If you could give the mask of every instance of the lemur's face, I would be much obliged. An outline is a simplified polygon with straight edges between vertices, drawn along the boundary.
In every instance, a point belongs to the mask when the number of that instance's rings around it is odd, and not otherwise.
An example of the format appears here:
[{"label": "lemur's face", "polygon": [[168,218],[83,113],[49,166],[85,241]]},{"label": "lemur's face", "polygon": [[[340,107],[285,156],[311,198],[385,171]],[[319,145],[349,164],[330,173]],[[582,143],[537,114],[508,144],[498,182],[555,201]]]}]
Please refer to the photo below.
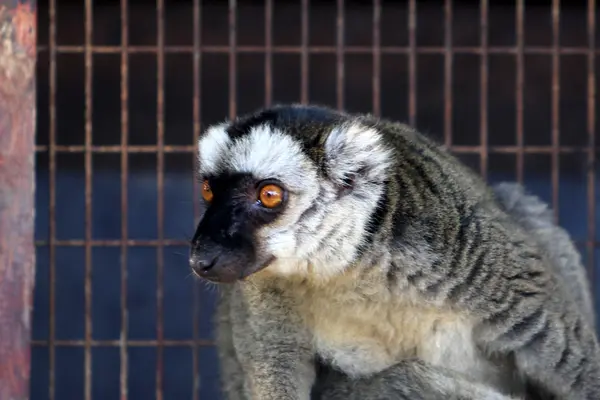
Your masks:
[{"label": "lemur's face", "polygon": [[190,266],[198,276],[216,282],[233,282],[266,268],[277,274],[311,273],[328,275],[340,272],[357,257],[357,249],[365,238],[367,228],[382,194],[390,153],[383,145],[377,131],[354,122],[347,116],[322,108],[292,106],[274,108],[230,123],[213,126],[202,135],[199,142],[199,171],[202,195],[201,218],[191,244]]}]

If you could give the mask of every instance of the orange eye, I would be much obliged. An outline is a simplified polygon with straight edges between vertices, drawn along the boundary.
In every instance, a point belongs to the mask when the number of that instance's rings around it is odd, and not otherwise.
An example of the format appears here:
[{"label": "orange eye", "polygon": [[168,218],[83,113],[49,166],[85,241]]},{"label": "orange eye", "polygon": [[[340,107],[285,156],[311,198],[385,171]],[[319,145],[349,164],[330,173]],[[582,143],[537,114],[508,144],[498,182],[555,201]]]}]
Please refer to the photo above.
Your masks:
[{"label": "orange eye", "polygon": [[207,180],[205,180],[202,185],[202,196],[205,201],[210,202],[212,201],[213,197],[213,193]]},{"label": "orange eye", "polygon": [[259,199],[263,206],[270,208],[275,208],[283,202],[284,192],[282,188],[274,184],[267,184],[260,189]]}]

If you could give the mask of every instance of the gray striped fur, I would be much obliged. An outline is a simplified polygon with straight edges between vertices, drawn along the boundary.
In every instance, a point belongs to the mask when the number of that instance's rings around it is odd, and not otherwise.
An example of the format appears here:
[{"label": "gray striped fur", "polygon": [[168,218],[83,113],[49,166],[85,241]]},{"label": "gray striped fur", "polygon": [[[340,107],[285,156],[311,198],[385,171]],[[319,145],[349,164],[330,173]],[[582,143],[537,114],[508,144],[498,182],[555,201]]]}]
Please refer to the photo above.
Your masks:
[{"label": "gray striped fur", "polygon": [[[531,212],[540,222],[525,223],[527,205],[536,199],[522,195],[509,195],[500,187],[495,195],[480,178],[443,149],[406,125],[366,117],[330,112],[335,116],[312,124],[310,118],[294,119],[294,109],[275,108],[274,114],[288,112],[286,120],[261,121],[261,114],[251,124],[243,119],[231,123],[251,126],[201,137],[200,148],[215,150],[199,154],[200,173],[246,172],[263,179],[274,174],[293,190],[287,210],[274,222],[255,231],[257,246],[276,258],[268,267],[226,288],[221,318],[229,317],[230,329],[220,330],[220,344],[231,339],[251,399],[308,399],[316,376],[314,359],[340,372],[354,384],[388,383],[378,388],[397,388],[397,398],[473,398],[500,399],[509,395],[523,398],[600,399],[600,357],[588,289],[573,293],[573,287],[588,287],[578,272],[584,273],[567,237],[539,213]],[[223,357],[224,368],[236,368]],[[568,244],[557,249],[558,240]],[[514,206],[514,216],[505,211]],[[221,141],[211,145],[212,136]],[[336,389],[346,394],[343,384]]]}]

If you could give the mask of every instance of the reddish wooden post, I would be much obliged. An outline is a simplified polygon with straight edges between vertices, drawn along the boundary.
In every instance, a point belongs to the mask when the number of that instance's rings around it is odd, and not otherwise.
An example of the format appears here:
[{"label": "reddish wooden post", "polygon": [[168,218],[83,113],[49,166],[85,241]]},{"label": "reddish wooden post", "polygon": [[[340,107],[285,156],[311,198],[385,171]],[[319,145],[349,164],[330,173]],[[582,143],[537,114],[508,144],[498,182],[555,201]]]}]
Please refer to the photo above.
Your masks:
[{"label": "reddish wooden post", "polygon": [[0,400],[26,400],[29,396],[31,319],[32,297],[35,266],[34,227],[34,191],[35,183],[34,166],[35,144],[35,107],[36,21],[35,1],[0,0]]}]

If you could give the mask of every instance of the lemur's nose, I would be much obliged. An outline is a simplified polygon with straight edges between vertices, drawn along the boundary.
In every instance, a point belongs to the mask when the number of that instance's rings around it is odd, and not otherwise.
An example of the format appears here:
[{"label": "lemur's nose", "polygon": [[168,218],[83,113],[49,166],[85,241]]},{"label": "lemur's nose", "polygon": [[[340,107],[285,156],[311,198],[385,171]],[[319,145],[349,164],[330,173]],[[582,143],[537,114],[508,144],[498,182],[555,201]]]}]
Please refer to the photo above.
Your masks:
[{"label": "lemur's nose", "polygon": [[190,266],[198,275],[202,276],[209,272],[216,264],[219,256],[213,257],[203,257],[196,254],[192,254],[190,258]]}]

